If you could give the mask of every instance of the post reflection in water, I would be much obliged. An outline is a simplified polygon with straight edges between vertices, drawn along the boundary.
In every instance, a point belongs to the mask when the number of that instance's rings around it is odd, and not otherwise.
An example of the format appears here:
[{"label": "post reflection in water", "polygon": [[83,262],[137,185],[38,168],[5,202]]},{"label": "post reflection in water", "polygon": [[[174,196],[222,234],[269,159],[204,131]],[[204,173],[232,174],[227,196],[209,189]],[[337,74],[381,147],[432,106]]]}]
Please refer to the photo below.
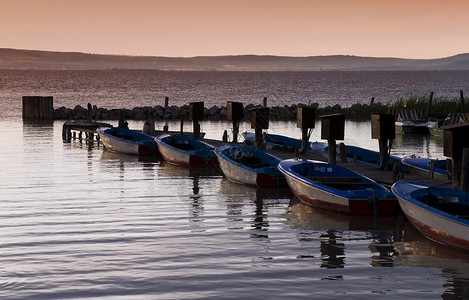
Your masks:
[{"label": "post reflection in water", "polygon": [[343,214],[309,206],[302,203],[296,198],[292,196],[288,210],[291,216],[296,222],[292,223],[299,229],[298,236],[299,241],[316,243],[319,242],[319,253],[309,253],[300,257],[321,257],[320,268],[343,268],[346,266],[347,256],[356,254],[354,252],[363,253],[363,249],[358,248],[365,245],[370,252],[369,256],[370,264],[374,266],[392,266],[392,258],[395,253],[392,243],[398,238],[398,231],[396,225],[396,218],[392,216],[375,217],[371,216],[356,216]]}]

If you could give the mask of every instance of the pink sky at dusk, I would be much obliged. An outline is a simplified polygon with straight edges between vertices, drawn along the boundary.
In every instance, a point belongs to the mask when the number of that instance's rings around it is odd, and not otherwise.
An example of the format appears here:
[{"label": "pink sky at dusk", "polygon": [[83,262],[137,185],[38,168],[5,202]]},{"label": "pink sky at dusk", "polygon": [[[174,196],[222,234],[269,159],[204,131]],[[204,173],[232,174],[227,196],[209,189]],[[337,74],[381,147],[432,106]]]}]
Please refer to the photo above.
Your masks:
[{"label": "pink sky at dusk", "polygon": [[0,0],[0,48],[8,48],[109,54],[189,57],[194,56],[256,54],[261,55],[300,56],[333,55],[337,54],[380,57],[421,58],[438,58],[469,52],[469,0],[430,1],[426,0],[329,0],[176,0],[78,0]]}]

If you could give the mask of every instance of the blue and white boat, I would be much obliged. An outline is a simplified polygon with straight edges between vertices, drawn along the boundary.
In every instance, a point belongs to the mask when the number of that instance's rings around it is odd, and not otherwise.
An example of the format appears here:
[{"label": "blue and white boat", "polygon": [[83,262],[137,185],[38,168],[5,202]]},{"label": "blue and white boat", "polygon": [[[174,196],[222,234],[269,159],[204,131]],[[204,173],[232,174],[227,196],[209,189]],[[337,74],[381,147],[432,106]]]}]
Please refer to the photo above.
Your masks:
[{"label": "blue and white boat", "polygon": [[162,134],[154,138],[158,146],[159,151],[164,160],[170,163],[178,165],[200,167],[211,165],[212,166],[217,166],[218,164],[214,151],[215,147],[205,142],[188,135],[177,135]]},{"label": "blue and white boat", "polygon": [[215,148],[215,153],[218,158],[219,166],[226,178],[234,182],[255,186],[264,187],[277,187],[286,186],[286,182],[284,177],[280,172],[277,167],[281,159],[262,150],[242,145],[232,144],[223,144]]},{"label": "blue and white boat", "polygon": [[[345,145],[347,161],[356,161],[362,164],[374,167],[380,167],[380,153],[377,151],[371,150],[357,146]],[[328,144],[324,142],[311,142],[311,148],[315,151],[324,155],[322,156],[326,158],[329,151]],[[394,155],[390,155],[388,161],[389,167],[393,163],[401,163],[401,158]],[[403,172],[407,173],[407,167],[401,167]],[[336,152],[339,156],[339,145],[337,145]]]},{"label": "blue and white boat", "polygon": [[397,207],[397,201],[395,196],[384,186],[366,177],[343,166],[310,160],[289,159],[281,161],[278,167],[281,172],[285,175],[287,182],[294,195],[306,204],[317,207],[354,215],[389,215],[395,212]]},{"label": "blue and white boat", "polygon": [[[297,148],[297,149],[301,149],[302,145],[300,139],[293,138],[282,135],[274,134],[266,134],[267,139],[266,144],[267,148],[278,150],[293,151]],[[251,132],[243,132],[242,135],[246,141],[247,141],[251,144],[255,144],[256,139],[255,137],[255,133]],[[311,146],[311,142],[308,142],[307,152],[314,152]]]},{"label": "blue and white boat", "polygon": [[403,212],[412,225],[428,238],[445,245],[465,250],[469,250],[469,193],[454,189],[416,183],[412,183],[403,181],[398,181],[392,187],[392,191],[397,197],[400,206]]},{"label": "blue and white boat", "polygon": [[446,167],[446,160],[441,160],[428,158],[412,157],[405,157],[401,160],[403,165],[407,166],[410,175],[411,174],[418,175],[424,177],[429,177],[430,173],[430,166],[432,162],[434,163],[433,174],[433,178],[443,181],[448,181]]},{"label": "blue and white boat", "polygon": [[96,130],[99,135],[100,139],[105,147],[109,150],[122,153],[137,155],[158,155],[158,148],[153,136],[134,130],[117,127],[100,127]]}]

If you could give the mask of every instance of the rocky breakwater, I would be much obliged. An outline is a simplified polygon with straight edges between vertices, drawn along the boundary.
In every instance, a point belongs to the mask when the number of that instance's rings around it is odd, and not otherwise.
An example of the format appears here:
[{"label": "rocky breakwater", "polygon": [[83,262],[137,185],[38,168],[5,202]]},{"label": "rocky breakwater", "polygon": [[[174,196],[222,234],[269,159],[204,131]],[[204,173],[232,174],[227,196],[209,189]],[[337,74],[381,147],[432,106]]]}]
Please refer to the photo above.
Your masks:
[{"label": "rocky breakwater", "polygon": [[[158,105],[154,107],[147,106],[143,107],[136,107],[132,109],[113,109],[99,108],[96,106],[92,106],[92,116],[93,120],[118,120],[121,111],[125,112],[125,119],[142,120],[146,120],[152,117],[156,120],[163,119],[172,119],[177,120],[183,118],[187,120],[189,116],[189,105],[177,106],[171,106],[165,107]],[[60,120],[70,120],[87,119],[88,113],[87,109],[79,105],[73,109],[61,107],[54,110],[54,118]],[[286,106],[286,105],[282,107],[269,107],[271,120],[296,120],[297,109],[297,105]],[[218,106],[216,105],[209,108],[204,108],[204,119],[209,120],[227,120],[227,108],[224,106]],[[257,105],[249,104],[244,107],[244,119],[249,121],[251,109],[261,107],[261,105]],[[312,105],[317,108],[317,103]]]},{"label": "rocky breakwater", "polygon": [[[146,120],[152,117],[155,120],[166,120],[168,119],[179,120],[183,117],[186,121],[189,116],[189,105],[177,106],[162,106],[158,105],[153,107],[148,106],[142,107],[136,107],[132,109],[113,109],[99,108],[96,106],[92,106],[92,116],[93,120],[118,120],[121,111],[125,112],[125,118],[131,120]],[[335,113],[344,113],[347,118],[358,120],[368,120],[370,117],[370,113],[388,113],[389,107],[380,103],[376,103],[371,105],[356,103],[349,107],[343,108],[338,104],[321,108],[316,102],[308,106],[316,107],[316,115],[318,116]],[[270,120],[277,121],[287,121],[296,120],[297,116],[297,107],[305,104],[299,104],[297,105],[269,107],[270,115]],[[72,120],[87,119],[88,113],[87,109],[78,105],[73,109],[61,107],[54,110],[54,119],[61,120]],[[218,106],[216,105],[209,108],[204,108],[204,120],[227,120],[227,110],[225,106]],[[244,120],[250,120],[250,110],[254,108],[263,107],[260,105],[247,104],[244,108]]]}]

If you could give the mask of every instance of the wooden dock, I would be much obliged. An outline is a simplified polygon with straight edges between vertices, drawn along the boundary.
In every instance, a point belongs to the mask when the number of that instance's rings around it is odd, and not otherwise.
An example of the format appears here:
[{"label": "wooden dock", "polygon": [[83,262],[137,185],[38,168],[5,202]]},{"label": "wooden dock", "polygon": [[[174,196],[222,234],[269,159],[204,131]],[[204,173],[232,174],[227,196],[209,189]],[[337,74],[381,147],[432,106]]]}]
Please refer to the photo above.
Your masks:
[{"label": "wooden dock", "polygon": [[96,131],[96,129],[102,126],[107,126],[111,127],[113,126],[107,123],[97,122],[92,122],[81,120],[73,120],[67,121],[63,124],[62,132],[62,136],[63,140],[69,142],[73,139],[77,139],[82,140],[84,139],[89,142],[99,142],[99,136]]},{"label": "wooden dock", "polygon": [[[64,123],[62,132],[63,140],[69,142],[73,139],[85,140],[87,142],[99,142],[99,136],[96,132],[96,129],[102,126],[113,126],[107,123],[80,121],[75,121],[71,120]],[[391,187],[394,182],[395,175],[392,170],[382,170],[376,167],[369,166],[355,162],[338,162],[337,163],[378,182],[389,188]],[[403,179],[409,181],[435,185],[445,187],[451,187],[451,182],[445,182],[440,180],[422,177],[422,176],[400,173],[399,176]],[[295,153],[290,151],[273,150],[269,149],[267,151],[283,159],[295,158]],[[306,159],[323,161],[327,161],[324,156],[315,155],[308,153],[297,155],[301,159]],[[217,146],[223,143],[221,140],[205,139],[203,140],[212,145]],[[157,132],[158,135],[164,132]],[[181,133],[179,132],[169,132],[172,133]]]}]

